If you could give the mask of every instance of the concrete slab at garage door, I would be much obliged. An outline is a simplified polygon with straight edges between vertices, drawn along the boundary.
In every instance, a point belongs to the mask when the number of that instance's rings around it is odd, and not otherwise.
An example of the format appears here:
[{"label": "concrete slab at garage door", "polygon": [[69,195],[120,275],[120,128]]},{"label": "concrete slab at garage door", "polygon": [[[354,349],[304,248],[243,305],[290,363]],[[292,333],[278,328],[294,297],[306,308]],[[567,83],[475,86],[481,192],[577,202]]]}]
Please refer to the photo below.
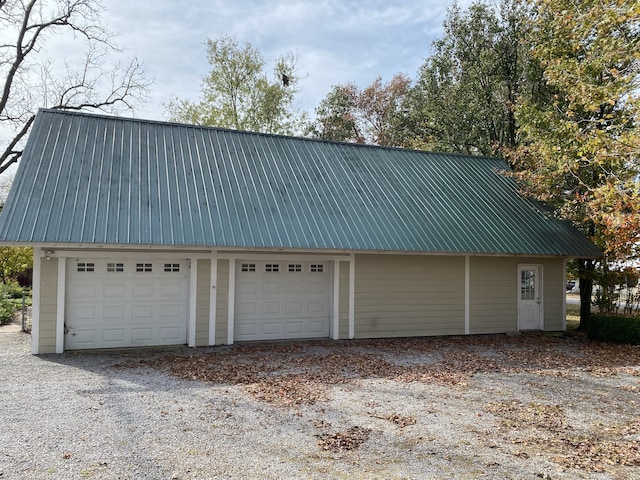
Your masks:
[{"label": "concrete slab at garage door", "polygon": [[134,260],[80,259],[67,259],[65,334],[65,349],[105,348],[139,346],[181,344],[186,343],[188,300],[188,266],[186,261],[155,259]]},{"label": "concrete slab at garage door", "polygon": [[275,260],[271,261],[248,261],[238,260],[236,266],[235,317],[234,336],[236,341],[264,340],[329,337],[331,289],[331,262],[313,261],[308,262]]}]

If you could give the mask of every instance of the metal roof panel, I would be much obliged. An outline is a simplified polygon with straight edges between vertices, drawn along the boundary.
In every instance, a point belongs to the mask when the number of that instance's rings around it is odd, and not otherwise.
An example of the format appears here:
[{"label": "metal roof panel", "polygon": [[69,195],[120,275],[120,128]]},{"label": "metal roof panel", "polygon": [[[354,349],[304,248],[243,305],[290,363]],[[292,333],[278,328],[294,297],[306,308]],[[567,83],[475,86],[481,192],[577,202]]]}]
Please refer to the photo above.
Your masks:
[{"label": "metal roof panel", "polygon": [[596,257],[601,253],[579,231],[546,213],[536,202],[522,197],[514,180],[501,172],[509,169],[500,159],[366,146],[63,111],[41,110],[38,114],[0,221],[0,241],[15,243],[109,244],[257,248],[573,256]]}]

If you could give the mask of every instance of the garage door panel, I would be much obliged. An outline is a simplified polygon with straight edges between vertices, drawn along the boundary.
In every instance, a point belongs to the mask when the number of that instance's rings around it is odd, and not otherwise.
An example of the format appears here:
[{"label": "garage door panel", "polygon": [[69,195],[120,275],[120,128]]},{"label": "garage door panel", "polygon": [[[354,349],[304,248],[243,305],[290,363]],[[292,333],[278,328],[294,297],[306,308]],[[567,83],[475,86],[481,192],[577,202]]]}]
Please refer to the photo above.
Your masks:
[{"label": "garage door panel", "polygon": [[69,259],[67,263],[67,281],[65,326],[68,333],[65,337],[65,348],[74,349],[177,344],[186,344],[188,304],[188,266],[186,262],[171,262],[165,271],[165,262],[155,259],[141,260],[97,260]]},{"label": "garage door panel", "polygon": [[154,309],[152,305],[132,305],[132,318],[131,325],[145,324],[149,324],[153,323]]},{"label": "garage door panel", "polygon": [[252,323],[245,323],[240,325],[236,326],[236,333],[242,338],[254,337],[258,335],[258,328],[256,324]]},{"label": "garage door panel", "polygon": [[154,287],[153,283],[149,283],[143,284],[133,283],[133,295],[138,298],[143,297],[153,297]]},{"label": "garage door panel", "polygon": [[89,305],[78,305],[68,309],[68,315],[83,321],[89,320],[92,324],[95,319],[96,315],[96,307]]},{"label": "garage door panel", "polygon": [[327,306],[324,302],[310,301],[308,304],[308,311],[312,313],[327,314],[328,314],[327,307]]},{"label": "garage door panel", "polygon": [[329,336],[331,285],[330,265],[325,262],[250,262],[240,261],[236,266],[235,321],[234,336],[237,341],[250,340],[300,338],[320,338]]},{"label": "garage door panel", "polygon": [[153,329],[149,327],[145,328],[131,328],[131,334],[132,340],[135,342],[151,341],[153,337]]},{"label": "garage door panel", "polygon": [[125,286],[122,284],[106,284],[103,291],[104,298],[113,299],[124,299],[126,295],[125,292]]},{"label": "garage door panel", "polygon": [[97,295],[97,289],[92,285],[78,285],[76,288],[76,294],[80,299],[95,298]]},{"label": "garage door panel", "polygon": [[163,321],[163,323],[179,322],[181,319],[184,320],[184,318],[181,318],[181,305],[177,304],[172,304],[168,305],[160,305],[160,317]]},{"label": "garage door panel", "polygon": [[303,312],[304,303],[301,301],[297,302],[288,302],[286,305],[286,313],[291,314],[295,313],[296,314],[302,314]]},{"label": "garage door panel", "polygon": [[256,302],[241,302],[238,306],[238,313],[242,315],[255,315],[257,312],[257,306]]},{"label": "garage door panel", "polygon": [[90,348],[90,346],[94,344],[96,340],[97,334],[96,330],[92,329],[82,330],[84,329],[76,329],[70,334],[73,336],[74,342],[80,345],[87,345],[87,347],[78,347],[81,348]]},{"label": "garage door panel", "polygon": [[160,293],[162,298],[173,299],[175,298],[180,299],[185,298],[186,296],[187,289],[185,285],[180,285],[185,282],[177,282],[173,281],[170,283],[161,282],[159,285]]},{"label": "garage door panel", "polygon": [[181,335],[180,329],[175,327],[164,327],[159,329],[161,341],[170,342],[175,342]]},{"label": "garage door panel", "polygon": [[302,322],[286,322],[285,325],[285,330],[287,334],[297,335],[302,334],[304,330]]},{"label": "garage door panel", "polygon": [[324,292],[326,287],[324,282],[314,280],[314,281],[309,283],[308,286],[308,293],[314,295],[322,295]]},{"label": "garage door panel", "polygon": [[266,322],[262,324],[262,332],[264,335],[271,336],[278,335],[280,332],[280,322]]},{"label": "garage door panel", "polygon": [[328,336],[329,332],[327,326],[325,322],[312,321],[308,323],[309,332],[312,334],[319,334],[317,335],[323,334]]},{"label": "garage door panel", "polygon": [[109,305],[103,307],[102,312],[102,316],[104,320],[112,322],[112,321],[116,321],[120,323],[124,323],[125,319],[124,306],[120,305]]},{"label": "garage door panel", "polygon": [[248,294],[256,294],[258,291],[258,286],[256,282],[248,279],[243,282],[244,283],[239,284],[238,289],[236,293],[239,295]]},{"label": "garage door panel", "polygon": [[102,337],[105,343],[124,342],[125,334],[125,328],[111,328],[109,329],[105,328],[102,333]]},{"label": "garage door panel", "polygon": [[275,315],[280,313],[280,303],[276,301],[264,301],[263,304],[263,310],[262,310],[264,315]]},{"label": "garage door panel", "polygon": [[287,294],[292,294],[294,295],[299,294],[303,292],[303,284],[299,279],[298,281],[292,282],[288,282],[286,283],[285,292]]},{"label": "garage door panel", "polygon": [[279,294],[281,289],[280,283],[271,279],[268,279],[263,286],[263,294],[266,295],[270,295]]}]

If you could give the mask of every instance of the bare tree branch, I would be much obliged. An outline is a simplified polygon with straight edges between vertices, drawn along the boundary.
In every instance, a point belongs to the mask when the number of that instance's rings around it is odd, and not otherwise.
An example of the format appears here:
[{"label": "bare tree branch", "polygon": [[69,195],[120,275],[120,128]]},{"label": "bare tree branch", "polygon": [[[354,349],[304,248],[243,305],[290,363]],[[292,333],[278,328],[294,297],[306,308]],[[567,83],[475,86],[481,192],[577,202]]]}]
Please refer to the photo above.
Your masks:
[{"label": "bare tree branch", "polygon": [[[99,0],[0,0],[0,29],[16,39],[0,44],[0,132],[11,129],[14,133],[7,146],[0,145],[0,174],[21,157],[21,147],[33,122],[38,108],[69,109],[75,110],[90,109],[113,111],[119,107],[132,109],[134,104],[144,99],[145,91],[150,83],[145,77],[144,66],[134,59],[124,64],[108,65],[109,54],[122,51],[112,41],[113,35],[100,24],[99,15],[101,8]],[[44,40],[65,31],[82,38],[86,45],[85,58],[78,64],[78,59],[71,59],[71,65],[65,61],[63,74],[51,60],[41,57]]]},{"label": "bare tree branch", "polygon": [[24,125],[22,129],[17,133],[9,145],[0,156],[0,173],[2,173],[13,164],[17,162],[22,155],[22,150],[16,150],[16,147],[21,140],[25,137],[35,119],[35,115],[33,115]]}]

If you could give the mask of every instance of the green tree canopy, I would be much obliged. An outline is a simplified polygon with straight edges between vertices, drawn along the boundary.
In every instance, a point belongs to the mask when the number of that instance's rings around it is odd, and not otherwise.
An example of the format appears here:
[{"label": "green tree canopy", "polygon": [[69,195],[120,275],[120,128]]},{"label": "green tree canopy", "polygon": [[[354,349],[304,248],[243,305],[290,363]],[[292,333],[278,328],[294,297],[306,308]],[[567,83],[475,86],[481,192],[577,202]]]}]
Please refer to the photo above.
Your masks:
[{"label": "green tree canopy", "polygon": [[235,39],[228,36],[218,39],[207,39],[208,61],[212,68],[210,74],[203,79],[201,100],[196,103],[189,100],[172,99],[166,107],[169,120],[174,121],[242,130],[282,134],[293,134],[301,131],[305,116],[298,113],[295,107],[295,98],[298,91],[299,78],[296,71],[297,57],[291,53],[287,53],[276,60],[271,81],[265,72],[266,63],[261,53],[249,43],[241,44]]},{"label": "green tree canopy", "polygon": [[406,143],[416,148],[472,154],[501,155],[504,148],[515,146],[518,141],[518,131],[514,113],[516,100],[520,94],[539,94],[540,72],[523,42],[527,33],[530,8],[525,2],[518,0],[502,0],[497,7],[478,1],[465,10],[455,4],[449,10],[444,25],[444,36],[433,44],[433,52],[421,67],[417,81],[409,96],[406,106],[405,131]]},{"label": "green tree canopy", "polygon": [[33,266],[33,249],[28,247],[0,247],[0,279],[4,284],[12,280],[16,280],[18,276],[26,274]]}]

